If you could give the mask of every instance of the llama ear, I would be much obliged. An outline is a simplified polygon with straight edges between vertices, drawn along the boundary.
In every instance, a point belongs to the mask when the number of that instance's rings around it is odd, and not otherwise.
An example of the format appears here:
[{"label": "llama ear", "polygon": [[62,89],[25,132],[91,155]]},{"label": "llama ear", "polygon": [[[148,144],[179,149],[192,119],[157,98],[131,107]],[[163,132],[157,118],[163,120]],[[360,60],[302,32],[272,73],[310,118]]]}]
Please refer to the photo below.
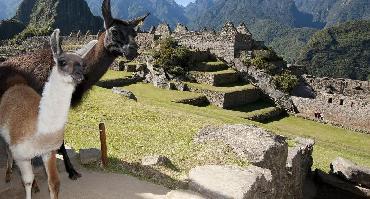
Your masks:
[{"label": "llama ear", "polygon": [[63,52],[61,45],[60,36],[59,38],[60,31],[61,30],[57,29],[52,33],[50,40],[50,44],[53,54],[54,57],[59,57]]},{"label": "llama ear", "polygon": [[113,19],[111,11],[111,7],[110,0],[103,0],[102,7],[102,14],[104,19],[104,23],[105,29],[111,28],[110,27],[113,23],[114,20]]},{"label": "llama ear", "polygon": [[144,24],[145,19],[150,15],[149,11],[147,14],[141,17],[139,17],[135,19],[130,21],[129,24],[135,27],[141,25],[143,22]]}]

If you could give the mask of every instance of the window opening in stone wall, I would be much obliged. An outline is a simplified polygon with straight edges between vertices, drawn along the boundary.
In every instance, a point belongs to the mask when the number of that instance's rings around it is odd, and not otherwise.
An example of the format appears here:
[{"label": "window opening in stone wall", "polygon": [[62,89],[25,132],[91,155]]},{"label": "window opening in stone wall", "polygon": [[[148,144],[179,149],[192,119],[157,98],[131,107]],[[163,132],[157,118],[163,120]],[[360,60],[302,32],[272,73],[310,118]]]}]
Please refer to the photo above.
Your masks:
[{"label": "window opening in stone wall", "polygon": [[332,103],[333,99],[331,98],[329,98],[328,101],[328,103]]},{"label": "window opening in stone wall", "polygon": [[340,99],[340,105],[343,105],[344,101],[343,99]]}]

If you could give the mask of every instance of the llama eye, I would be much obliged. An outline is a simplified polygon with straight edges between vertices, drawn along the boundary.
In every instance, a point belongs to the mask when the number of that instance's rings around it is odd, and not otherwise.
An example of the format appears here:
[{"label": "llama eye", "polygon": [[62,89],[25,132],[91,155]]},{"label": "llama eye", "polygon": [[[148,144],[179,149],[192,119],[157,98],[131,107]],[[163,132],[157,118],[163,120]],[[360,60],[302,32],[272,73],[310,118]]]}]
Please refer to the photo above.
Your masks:
[{"label": "llama eye", "polygon": [[66,61],[64,60],[59,60],[58,63],[58,65],[63,66],[67,65],[66,64]]}]

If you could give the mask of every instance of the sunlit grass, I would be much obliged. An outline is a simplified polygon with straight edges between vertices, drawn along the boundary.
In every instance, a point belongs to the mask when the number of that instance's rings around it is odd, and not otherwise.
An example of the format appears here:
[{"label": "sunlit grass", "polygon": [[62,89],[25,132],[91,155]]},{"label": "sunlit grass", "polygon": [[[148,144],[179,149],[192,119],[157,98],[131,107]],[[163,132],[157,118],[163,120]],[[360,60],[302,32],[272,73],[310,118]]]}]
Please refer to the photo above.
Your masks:
[{"label": "sunlit grass", "polygon": [[[254,124],[270,130],[276,133],[291,137],[300,136],[313,138],[316,142],[314,149],[314,168],[319,168],[323,170],[328,170],[330,161],[339,155],[366,166],[370,166],[370,135],[363,134],[294,117],[289,117],[266,124],[249,121],[243,118],[249,110],[253,112],[253,108],[236,111],[226,110],[213,106],[199,107],[171,102],[170,101],[200,96],[196,93],[173,91],[155,88],[151,85],[140,83],[124,87],[124,88],[133,92],[137,98],[137,102],[112,93],[109,89],[94,87],[80,106],[72,110],[67,128],[66,143],[76,149],[94,147],[99,148],[99,138],[98,123],[104,122],[107,129],[107,137],[110,161],[108,171],[131,174],[171,188],[184,187],[183,182],[189,170],[197,165],[210,164],[234,164],[242,166],[247,164],[239,159],[228,147],[219,142],[212,142],[205,144],[195,144],[193,139],[199,129],[207,125],[234,124]],[[155,154],[166,155],[173,163],[176,170],[163,167],[142,167],[139,163],[142,157]],[[103,78],[110,79],[120,77],[126,73],[122,72],[110,72]],[[268,109],[269,105],[257,104],[252,105],[257,109]],[[295,143],[290,143],[291,147]]]}]

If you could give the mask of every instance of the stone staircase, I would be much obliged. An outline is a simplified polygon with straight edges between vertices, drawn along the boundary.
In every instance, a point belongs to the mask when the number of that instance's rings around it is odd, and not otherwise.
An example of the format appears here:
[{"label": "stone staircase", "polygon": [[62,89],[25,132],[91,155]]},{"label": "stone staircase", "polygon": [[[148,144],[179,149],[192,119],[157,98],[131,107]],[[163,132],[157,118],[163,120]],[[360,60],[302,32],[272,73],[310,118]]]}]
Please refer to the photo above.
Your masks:
[{"label": "stone staircase", "polygon": [[261,102],[263,97],[261,91],[256,87],[243,81],[238,72],[230,68],[226,68],[220,64],[216,64],[212,62],[212,64],[208,65],[204,63],[193,68],[189,73],[190,78],[194,82],[188,83],[188,86],[190,91],[202,94],[207,98],[210,103],[218,107],[235,111],[244,112],[245,114],[245,118],[260,121],[267,120],[273,117],[280,116],[281,110],[268,103]]}]

